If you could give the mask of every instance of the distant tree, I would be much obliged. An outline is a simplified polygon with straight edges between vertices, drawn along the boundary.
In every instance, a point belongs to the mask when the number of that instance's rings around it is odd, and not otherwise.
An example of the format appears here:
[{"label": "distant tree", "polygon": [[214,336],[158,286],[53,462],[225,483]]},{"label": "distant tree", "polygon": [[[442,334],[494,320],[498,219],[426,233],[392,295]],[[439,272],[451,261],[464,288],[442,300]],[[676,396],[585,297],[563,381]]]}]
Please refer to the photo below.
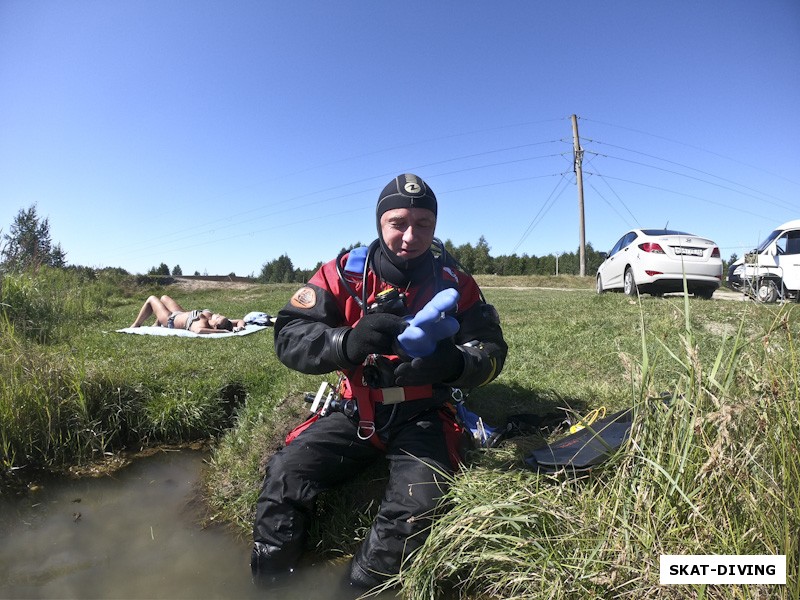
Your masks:
[{"label": "distant tree", "polygon": [[[535,274],[540,275],[553,275],[555,272],[555,254],[548,254],[548,255],[538,258]],[[563,272],[560,267],[558,272],[562,273]],[[561,256],[559,259],[561,268]]]},{"label": "distant tree", "polygon": [[[526,275],[553,275],[556,271],[556,255],[552,253],[539,257],[527,254],[491,256],[488,241],[481,235],[476,245],[467,243],[457,246],[449,239],[445,240],[443,245],[447,253],[459,263],[465,271],[475,274]],[[290,258],[285,254],[280,257],[264,264],[257,279],[262,282],[306,282],[322,264],[320,261],[314,269],[294,269]],[[558,255],[558,274],[578,275],[580,271],[579,249],[574,252],[566,252]],[[585,247],[586,276],[594,276],[603,259],[600,252],[595,251],[590,242]],[[364,245],[359,242],[342,248],[343,252]],[[737,255],[733,255],[730,260],[735,260]]]},{"label": "distant tree", "polygon": [[158,267],[151,267],[147,274],[149,275],[162,276],[170,276],[170,271],[168,265],[162,262]]},{"label": "distant tree", "polygon": [[462,266],[467,273],[474,273],[475,259],[475,250],[470,243],[466,243],[459,246],[454,249],[453,255]]},{"label": "distant tree", "polygon": [[494,259],[495,271],[498,275],[507,275],[511,276],[516,275],[524,275],[525,261],[528,257],[520,257],[515,254],[509,255],[503,255]]},{"label": "distant tree", "polygon": [[171,274],[174,276],[181,276],[183,275],[182,270],[180,266],[176,264],[173,268]]},{"label": "distant tree", "polygon": [[62,268],[66,266],[66,254],[58,243],[53,245],[50,232],[49,218],[41,219],[37,213],[36,203],[27,209],[21,209],[18,213],[10,227],[9,233],[4,235],[2,241],[2,265],[5,270],[24,270],[30,268],[37,268],[44,265],[53,267]]},{"label": "distant tree", "polygon": [[365,246],[365,244],[364,244],[359,241],[347,247],[343,247],[340,251],[340,253],[348,252],[353,249],[359,247]]},{"label": "distant tree", "polygon": [[489,253],[490,249],[488,243],[483,235],[481,235],[477,245],[473,251],[473,259],[472,272],[476,274],[491,274],[495,272],[493,260]]},{"label": "distant tree", "polygon": [[258,278],[259,282],[270,283],[293,282],[295,277],[294,268],[292,262],[288,255],[284,254],[278,258],[268,262],[263,265],[262,270]]},{"label": "distant tree", "polygon": [[200,272],[196,270],[194,273],[195,278],[196,277],[200,276]]},{"label": "distant tree", "polygon": [[312,269],[295,269],[292,279],[292,282],[303,283],[308,281],[311,277],[318,269],[322,265],[321,261],[316,268]]},{"label": "distant tree", "polygon": [[598,269],[604,260],[600,252],[595,250],[591,244],[592,243],[586,243],[586,274],[592,276],[596,275]]}]

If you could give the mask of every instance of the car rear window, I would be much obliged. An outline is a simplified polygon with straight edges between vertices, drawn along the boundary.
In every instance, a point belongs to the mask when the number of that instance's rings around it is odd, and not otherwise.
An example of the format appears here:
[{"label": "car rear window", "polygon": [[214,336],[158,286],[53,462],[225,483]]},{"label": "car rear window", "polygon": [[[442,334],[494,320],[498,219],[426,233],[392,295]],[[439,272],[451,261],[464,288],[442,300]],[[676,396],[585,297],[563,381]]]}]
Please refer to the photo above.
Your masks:
[{"label": "car rear window", "polygon": [[686,232],[674,230],[660,229],[646,229],[642,230],[644,234],[649,236],[670,235],[693,235]]}]

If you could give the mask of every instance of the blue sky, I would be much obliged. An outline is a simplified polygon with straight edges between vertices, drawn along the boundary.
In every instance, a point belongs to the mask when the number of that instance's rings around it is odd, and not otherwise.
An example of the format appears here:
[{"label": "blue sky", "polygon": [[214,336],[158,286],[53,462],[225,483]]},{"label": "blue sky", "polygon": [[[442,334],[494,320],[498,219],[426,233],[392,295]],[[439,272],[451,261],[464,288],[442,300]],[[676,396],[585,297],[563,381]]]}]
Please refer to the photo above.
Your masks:
[{"label": "blue sky", "polygon": [[342,0],[335,2],[160,0],[0,0],[0,226],[5,234],[18,211],[35,203],[72,265],[117,266],[139,273],[163,262],[186,273],[257,275],[264,263],[286,253],[297,267],[309,268],[336,255],[341,246],[375,239],[374,206],[379,191],[396,173],[413,172],[425,178],[439,198],[438,236],[460,245],[485,237],[493,255],[559,253],[578,250],[578,200],[573,170],[571,114],[577,115],[584,156],[586,240],[605,251],[629,228],[670,226],[715,239],[726,258],[752,247],[777,224],[800,216],[800,120],[800,4],[797,0],[615,1],[410,1]]}]

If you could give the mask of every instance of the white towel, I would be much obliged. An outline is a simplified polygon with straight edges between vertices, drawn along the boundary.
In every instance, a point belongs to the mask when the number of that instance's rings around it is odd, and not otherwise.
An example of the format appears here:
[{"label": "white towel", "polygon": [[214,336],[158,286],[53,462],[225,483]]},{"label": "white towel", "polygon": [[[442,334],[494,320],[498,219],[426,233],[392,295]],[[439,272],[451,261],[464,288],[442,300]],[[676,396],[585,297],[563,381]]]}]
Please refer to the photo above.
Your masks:
[{"label": "white towel", "polygon": [[219,333],[201,334],[183,329],[176,329],[165,327],[145,326],[135,327],[128,327],[116,330],[117,332],[143,335],[170,336],[200,338],[218,338],[240,336],[251,334],[267,328],[267,326],[248,324],[243,330],[236,332],[223,331]]}]

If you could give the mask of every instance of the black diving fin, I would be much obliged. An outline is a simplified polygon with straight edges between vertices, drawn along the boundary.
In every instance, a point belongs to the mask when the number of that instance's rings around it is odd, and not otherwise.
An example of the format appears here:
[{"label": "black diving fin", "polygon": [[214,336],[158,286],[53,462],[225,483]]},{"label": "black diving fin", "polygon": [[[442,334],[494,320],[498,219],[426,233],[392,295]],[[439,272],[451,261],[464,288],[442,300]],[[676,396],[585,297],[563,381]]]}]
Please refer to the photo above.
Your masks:
[{"label": "black diving fin", "polygon": [[628,438],[632,422],[632,409],[626,409],[583,425],[579,424],[572,429],[573,433],[541,448],[532,451],[524,459],[527,466],[541,473],[552,473],[563,470],[577,473],[586,472],[607,460]]}]

